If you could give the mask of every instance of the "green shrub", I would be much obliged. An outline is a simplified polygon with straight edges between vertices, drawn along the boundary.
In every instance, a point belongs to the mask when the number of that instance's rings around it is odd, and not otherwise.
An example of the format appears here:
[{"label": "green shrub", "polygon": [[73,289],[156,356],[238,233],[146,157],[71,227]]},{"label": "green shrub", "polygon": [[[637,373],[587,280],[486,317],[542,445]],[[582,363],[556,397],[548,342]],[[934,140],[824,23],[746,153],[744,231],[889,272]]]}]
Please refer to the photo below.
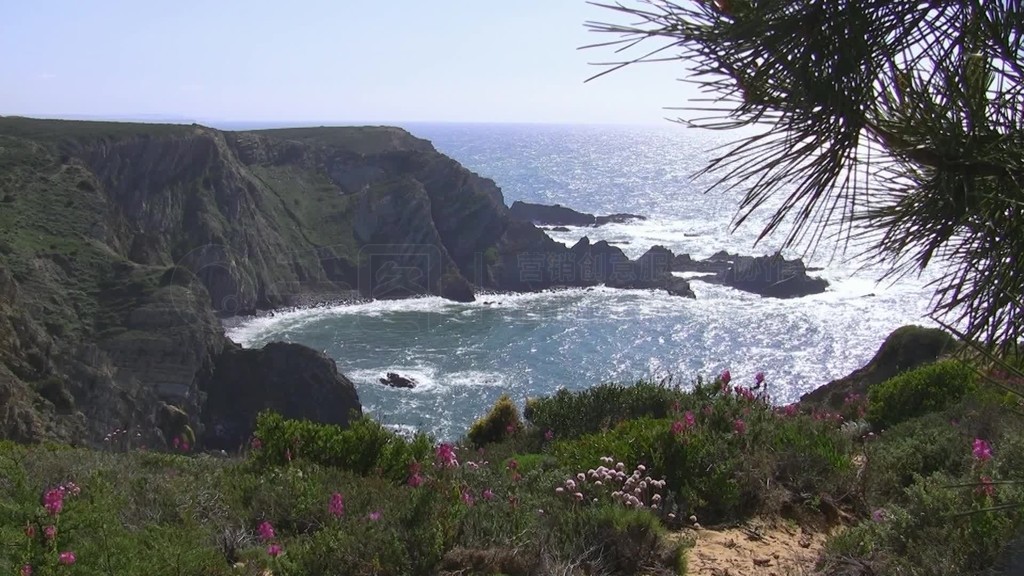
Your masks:
[{"label": "green shrub", "polygon": [[371,418],[360,418],[353,421],[348,428],[299,420],[288,420],[275,413],[263,412],[258,416],[255,434],[261,445],[253,454],[256,465],[283,465],[297,459],[322,465],[335,467],[363,475],[378,474],[397,482],[403,482],[407,479],[409,466],[413,461],[423,462],[432,456],[433,440],[424,434],[418,434],[411,440],[389,430]]},{"label": "green shrub", "polygon": [[531,424],[545,432],[550,430],[559,439],[573,438],[611,428],[619,423],[632,418],[666,418],[677,404],[681,409],[689,409],[696,405],[695,397],[675,387],[649,382],[638,382],[631,386],[604,384],[576,392],[561,389],[554,396],[528,399],[524,415]]},{"label": "green shrub", "polygon": [[[959,486],[966,478],[938,473],[929,477],[920,479],[907,489],[904,504],[873,509],[873,515],[858,525],[839,533],[827,543],[823,564],[827,573],[834,573],[829,569],[849,564],[851,558],[867,565],[869,570],[861,573],[886,574],[903,574],[909,576],[930,576],[938,574],[982,574],[993,563],[1007,542],[1015,536],[1021,525],[1021,510],[1019,503],[1024,496],[1018,486],[999,484],[991,497],[981,495],[973,486]],[[991,509],[1004,504],[1012,505],[1001,509]]]},{"label": "green shrub", "polygon": [[519,412],[515,404],[508,395],[502,394],[492,407],[488,414],[476,420],[471,426],[466,437],[478,448],[492,443],[500,442],[517,433],[523,428],[523,423],[519,416]]},{"label": "green shrub", "polygon": [[973,389],[976,378],[975,372],[970,366],[955,360],[943,360],[903,373],[873,387],[869,391],[868,421],[878,429],[884,429],[896,424],[928,413],[940,411],[956,403]]}]

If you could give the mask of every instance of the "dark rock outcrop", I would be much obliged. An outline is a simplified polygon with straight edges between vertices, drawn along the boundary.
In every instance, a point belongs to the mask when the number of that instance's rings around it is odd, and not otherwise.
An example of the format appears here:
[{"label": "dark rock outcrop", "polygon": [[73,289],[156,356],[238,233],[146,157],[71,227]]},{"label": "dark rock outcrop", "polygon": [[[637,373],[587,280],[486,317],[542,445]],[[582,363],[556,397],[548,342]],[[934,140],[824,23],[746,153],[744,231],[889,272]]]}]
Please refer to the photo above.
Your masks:
[{"label": "dark rock outcrop", "polygon": [[276,342],[259,349],[244,349],[232,345],[218,357],[212,378],[205,388],[206,399],[202,414],[204,447],[213,449],[236,450],[248,440],[252,433],[256,417],[262,410],[272,410],[288,418],[305,419],[344,426],[363,412],[352,382],[338,372],[335,362],[321,353],[299,344]]},{"label": "dark rock outcrop", "polygon": [[510,218],[539,225],[564,226],[591,226],[595,224],[596,219],[595,215],[579,212],[560,205],[549,205],[537,204],[519,201],[514,201],[509,210]]},{"label": "dark rock outcrop", "polygon": [[594,226],[600,226],[611,223],[626,223],[635,220],[646,220],[646,217],[640,215],[625,213],[617,213],[603,216],[596,216],[595,219]]},{"label": "dark rock outcrop", "polygon": [[599,226],[610,223],[623,223],[635,220],[643,220],[647,218],[639,215],[624,213],[619,213],[601,216],[581,212],[559,205],[548,205],[514,201],[509,210],[509,215],[513,219],[538,225],[557,226]]},{"label": "dark rock outcrop", "polygon": [[824,292],[829,285],[825,279],[809,276],[806,267],[801,259],[787,260],[779,254],[757,257],[741,256],[721,251],[702,261],[694,260],[687,254],[675,256],[672,261],[672,270],[678,272],[700,272],[714,275],[696,278],[703,281],[730,286],[737,289],[770,297],[783,298],[794,298]]},{"label": "dark rock outcrop", "polygon": [[899,374],[934,361],[955,350],[956,341],[951,335],[940,329],[909,325],[898,328],[887,337],[871,360],[863,367],[856,370],[847,376],[824,385],[802,396],[799,403],[803,406],[826,406],[832,409],[840,408],[848,394],[865,395],[871,387]]},{"label": "dark rock outcrop", "polygon": [[413,389],[418,383],[413,379],[406,377],[394,372],[387,372],[384,378],[379,378],[380,384],[390,387],[405,389]]}]

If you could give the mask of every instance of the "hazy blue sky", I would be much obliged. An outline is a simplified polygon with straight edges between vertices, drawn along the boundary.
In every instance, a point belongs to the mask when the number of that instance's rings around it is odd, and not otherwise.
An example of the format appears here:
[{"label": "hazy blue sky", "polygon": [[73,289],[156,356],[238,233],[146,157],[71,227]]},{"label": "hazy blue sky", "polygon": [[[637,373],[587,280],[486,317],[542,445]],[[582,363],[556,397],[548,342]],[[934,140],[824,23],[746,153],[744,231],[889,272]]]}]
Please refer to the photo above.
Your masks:
[{"label": "hazy blue sky", "polygon": [[601,70],[587,63],[614,59],[611,49],[576,50],[581,46],[611,38],[584,29],[585,20],[622,21],[622,16],[579,0],[235,0],[155,2],[135,0],[9,0],[0,5],[0,114],[129,116],[162,115],[196,120],[319,121],[443,121],[658,123],[677,114],[662,108],[684,104],[688,93],[679,64],[645,64],[631,67],[584,85],[583,80]]}]

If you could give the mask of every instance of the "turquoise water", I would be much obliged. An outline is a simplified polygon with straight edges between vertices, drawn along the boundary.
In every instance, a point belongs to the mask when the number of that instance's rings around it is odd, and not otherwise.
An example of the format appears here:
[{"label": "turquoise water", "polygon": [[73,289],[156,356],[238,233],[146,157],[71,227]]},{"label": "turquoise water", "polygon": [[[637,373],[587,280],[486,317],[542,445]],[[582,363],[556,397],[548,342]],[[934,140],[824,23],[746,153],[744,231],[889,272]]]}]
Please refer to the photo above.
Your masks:
[{"label": "turquoise water", "polygon": [[[776,402],[786,402],[867,362],[889,331],[908,323],[931,324],[923,318],[931,293],[925,285],[932,276],[906,279],[894,285],[876,283],[883,269],[843,258],[829,246],[805,259],[833,284],[827,293],[794,300],[772,300],[722,287],[693,282],[697,300],[680,299],[661,293],[600,288],[520,295],[483,296],[470,305],[429,298],[300,311],[256,319],[229,330],[230,337],[249,347],[275,340],[297,341],[327,352],[355,383],[367,411],[395,427],[424,429],[446,438],[456,437],[504,391],[519,401],[565,387],[576,390],[602,382],[673,376],[682,383],[729,368],[740,382],[764,370]],[[753,255],[772,251],[779,242],[753,246],[759,227],[751,224],[732,234],[729,227],[739,199],[737,194],[702,193],[708,182],[690,179],[722,141],[721,136],[670,125],[651,128],[500,125],[411,125],[405,127],[473,170],[498,182],[509,205],[515,200],[561,204],[592,213],[631,212],[650,216],[649,221],[549,234],[570,245],[584,235],[613,242],[634,258],[654,244],[704,257],[721,249]],[[375,382],[385,371],[397,371],[421,382],[415,390],[389,389]]]}]

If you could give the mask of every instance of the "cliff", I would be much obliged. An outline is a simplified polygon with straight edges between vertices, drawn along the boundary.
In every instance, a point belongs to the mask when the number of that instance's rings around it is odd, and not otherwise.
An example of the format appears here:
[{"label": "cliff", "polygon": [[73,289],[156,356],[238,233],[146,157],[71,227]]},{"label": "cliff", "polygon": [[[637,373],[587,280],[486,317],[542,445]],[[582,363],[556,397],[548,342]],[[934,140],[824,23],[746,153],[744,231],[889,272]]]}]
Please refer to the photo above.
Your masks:
[{"label": "cliff", "polygon": [[[588,286],[601,283],[623,287],[661,288],[690,296],[688,285],[659,269],[653,277],[608,244],[563,246],[531,224],[512,220],[498,186],[436,151],[430,143],[395,127],[304,128],[229,133],[200,126],[109,123],[0,118],[0,436],[23,440],[56,439],[95,442],[113,429],[131,427],[155,442],[166,442],[167,431],[154,407],[164,405],[188,415],[188,425],[200,434],[219,418],[205,406],[210,391],[234,377],[218,373],[222,355],[232,353],[216,317],[353,296],[390,299],[430,293],[459,301],[473,300],[475,290],[536,290],[556,286]],[[352,385],[339,374],[328,387]],[[357,401],[338,413],[360,409]]]}]

